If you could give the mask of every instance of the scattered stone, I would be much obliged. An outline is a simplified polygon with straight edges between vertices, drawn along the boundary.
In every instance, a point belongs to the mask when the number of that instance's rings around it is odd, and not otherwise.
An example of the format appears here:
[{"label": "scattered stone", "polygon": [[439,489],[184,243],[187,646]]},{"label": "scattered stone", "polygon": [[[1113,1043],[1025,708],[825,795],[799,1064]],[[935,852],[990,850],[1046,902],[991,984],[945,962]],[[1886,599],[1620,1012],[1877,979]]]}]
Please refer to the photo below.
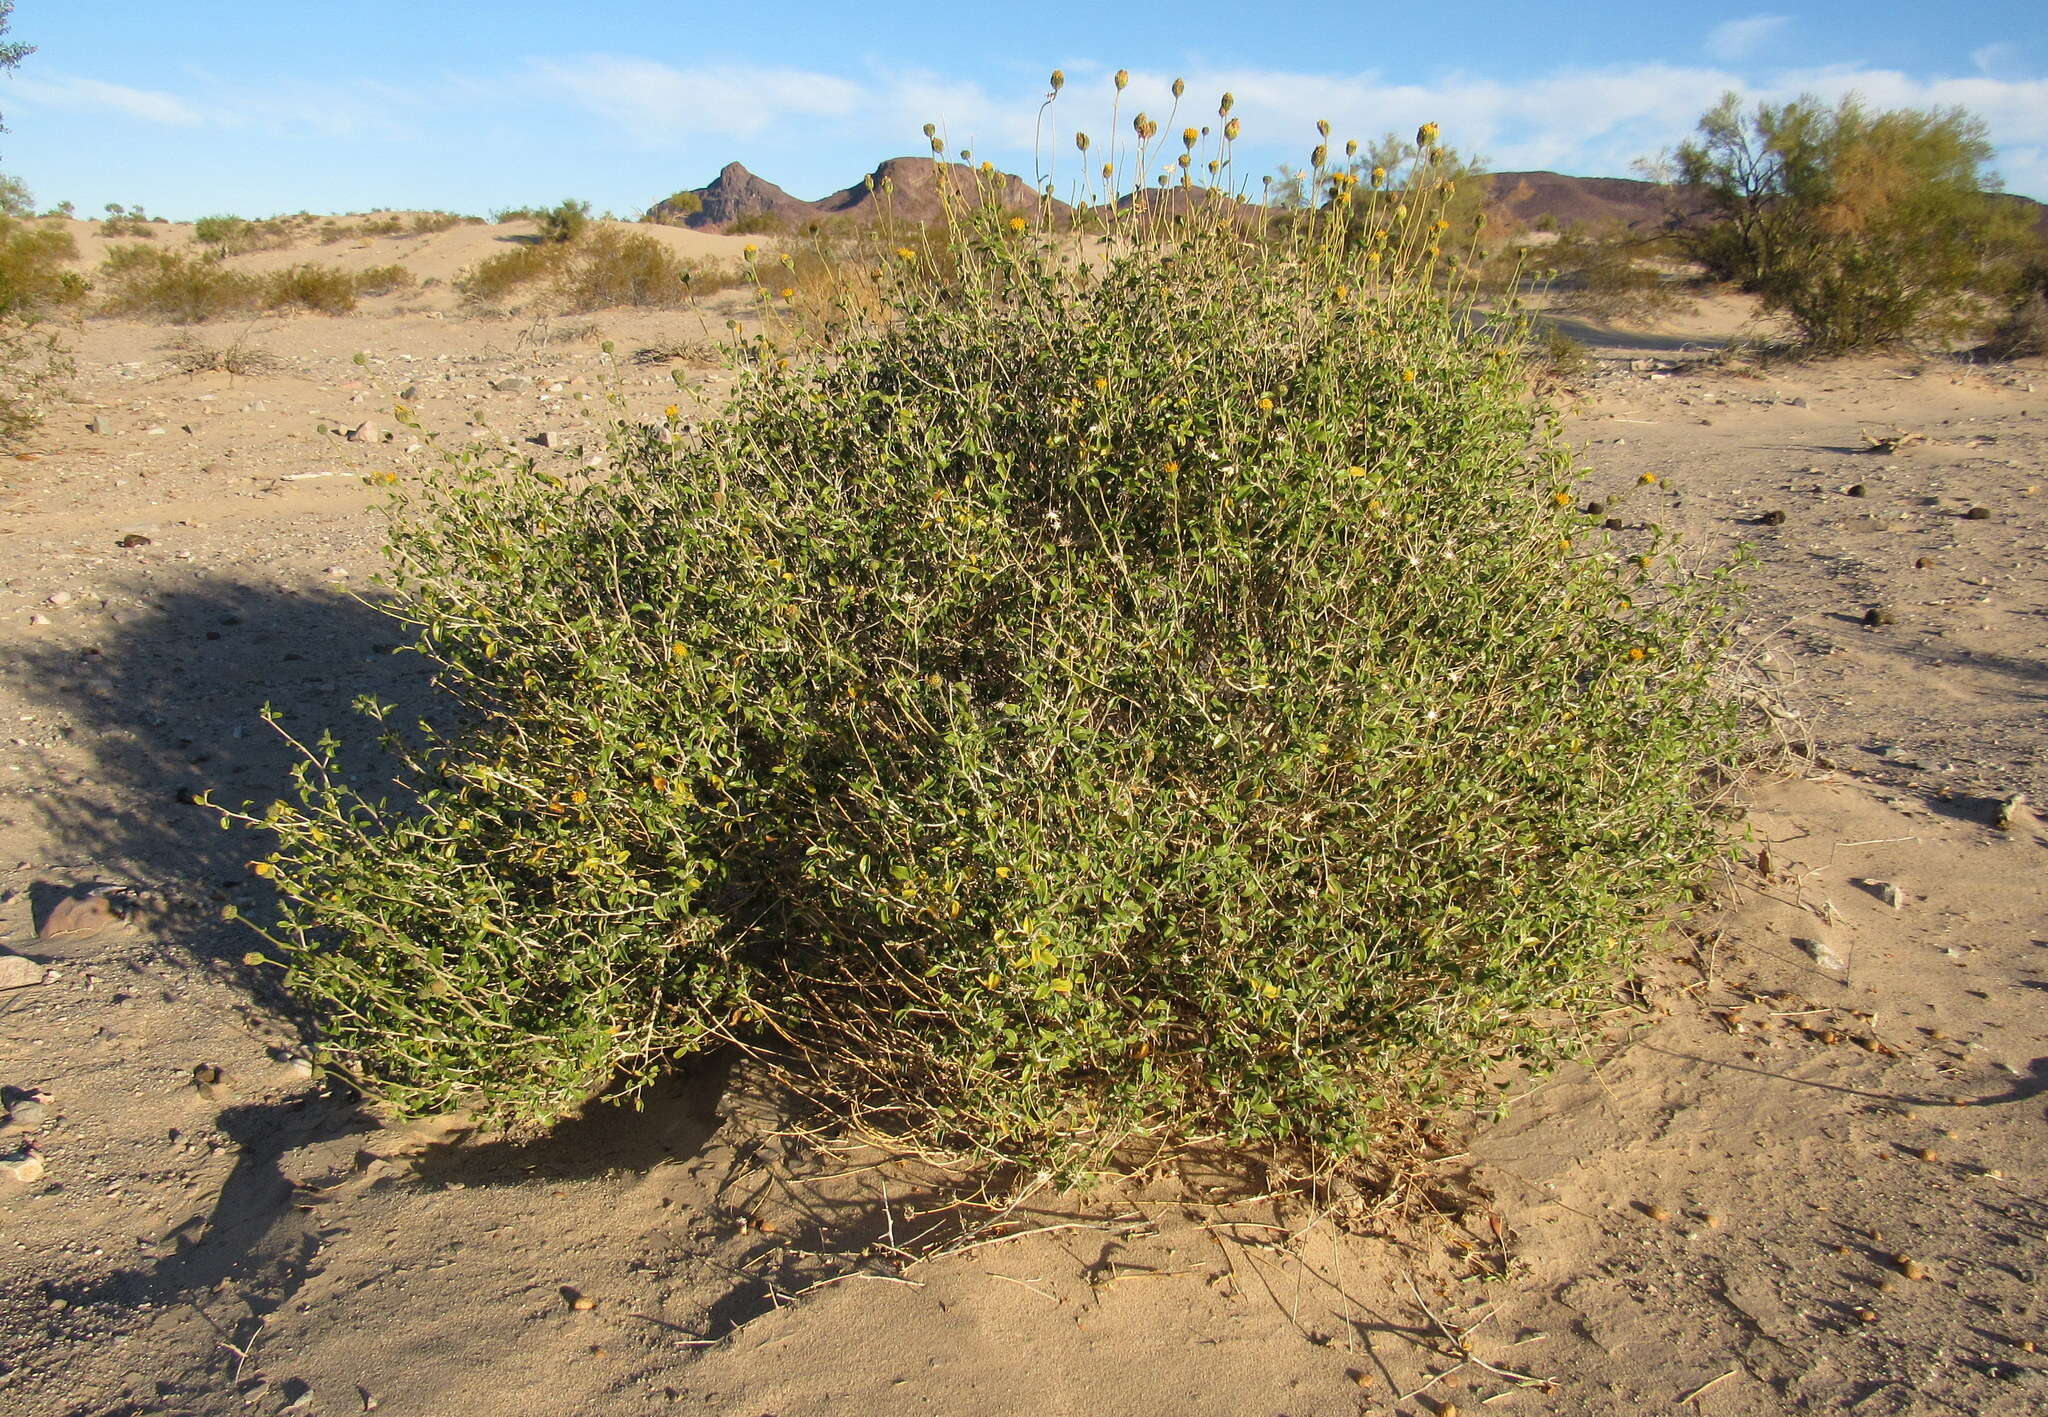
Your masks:
[{"label": "scattered stone", "polygon": [[1765,525],[1776,526],[1784,525],[1787,520],[1787,515],[1782,509],[1774,509],[1763,514],[1761,520]]},{"label": "scattered stone", "polygon": [[1845,963],[1835,951],[1825,941],[1808,938],[1796,938],[1793,943],[1808,954],[1822,968],[1839,972],[1845,968]]},{"label": "scattered stone", "polygon": [[1870,881],[1866,883],[1884,904],[1895,910],[1901,909],[1905,901],[1904,893],[1896,883],[1885,881]]},{"label": "scattered stone", "polygon": [[28,622],[32,626],[42,626],[52,623],[49,616],[39,613],[35,613],[30,616]]},{"label": "scattered stone", "polygon": [[85,894],[69,896],[57,902],[45,917],[37,931],[38,938],[46,940],[65,936],[90,937],[125,918],[112,892],[105,888],[97,888]]},{"label": "scattered stone", "polygon": [[537,435],[533,441],[543,448],[551,450],[563,450],[573,445],[574,441],[573,435],[560,430],[546,430]]},{"label": "scattered stone", "polygon": [[31,1145],[0,1156],[0,1178],[26,1183],[35,1181],[43,1175],[45,1166],[41,1153]]},{"label": "scattered stone", "polygon": [[383,441],[383,433],[375,422],[366,420],[345,434],[348,441],[355,442],[377,443]]},{"label": "scattered stone", "polygon": [[400,401],[410,403],[417,400],[420,396],[420,388],[415,384],[407,386],[399,392],[398,397]]},{"label": "scattered stone", "polygon": [[0,991],[4,991],[40,985],[46,981],[46,971],[44,966],[26,957],[9,953],[0,955]]},{"label": "scattered stone", "polygon": [[1902,1277],[1911,1280],[1919,1280],[1926,1278],[1926,1272],[1923,1266],[1916,1261],[1904,1255],[1898,1255],[1893,1257]]},{"label": "scattered stone", "polygon": [[102,416],[96,416],[86,422],[86,430],[92,434],[104,436],[109,435],[113,431],[111,421]]},{"label": "scattered stone", "polygon": [[224,1070],[214,1064],[199,1064],[194,1067],[192,1074],[193,1086],[202,1098],[210,1101],[219,1100],[227,1090],[227,1076]]},{"label": "scattered stone", "polygon": [[1671,1214],[1667,1208],[1659,1204],[1653,1202],[1644,1205],[1644,1213],[1650,1219],[1657,1222],[1665,1222],[1671,1220]]},{"label": "scattered stone", "polygon": [[1940,1160],[1940,1154],[1932,1148],[1923,1148],[1915,1149],[1914,1156],[1924,1162],[1936,1162]]},{"label": "scattered stone", "polygon": [[1586,503],[1583,508],[1584,514],[1591,516],[1605,516],[1608,507],[1604,501],[1594,500]]},{"label": "scattered stone", "polygon": [[1914,569],[1923,570],[1938,567],[1940,563],[1936,558],[1923,556],[1915,559],[1913,564]]},{"label": "scattered stone", "polygon": [[1869,494],[1864,484],[1856,483],[1842,489],[1845,495],[1854,498],[1865,498]]},{"label": "scattered stone", "polygon": [[1864,625],[1872,627],[1888,626],[1896,623],[1896,614],[1889,607],[1874,606],[1867,609],[1862,618]]},{"label": "scattered stone", "polygon": [[572,1301],[571,1306],[574,1311],[585,1312],[595,1309],[595,1301],[587,1295],[577,1295]]},{"label": "scattered stone", "polygon": [[525,376],[513,375],[491,381],[490,387],[496,392],[518,392],[530,388],[531,380]]},{"label": "scattered stone", "polygon": [[1998,804],[1994,820],[1996,828],[2002,831],[2010,831],[2017,825],[2023,824],[2031,814],[2031,807],[2024,793],[2016,793]]},{"label": "scattered stone", "polygon": [[116,544],[121,549],[133,549],[153,544],[153,538],[140,533],[129,533],[118,540]]},{"label": "scattered stone", "polygon": [[32,1095],[13,1104],[8,1111],[8,1119],[15,1125],[27,1128],[36,1128],[47,1120],[49,1108],[46,1101],[39,1095]]},{"label": "scattered stone", "polygon": [[1797,396],[1784,401],[1789,407],[1804,408],[1808,407],[1808,400],[1802,396]]},{"label": "scattered stone", "polygon": [[73,603],[75,597],[71,592],[60,590],[46,597],[46,603],[53,606],[61,607]]},{"label": "scattered stone", "polygon": [[1992,514],[1988,508],[1979,505],[1972,507],[1964,513],[1964,519],[1971,520],[1989,520]]},{"label": "scattered stone", "polygon": [[335,565],[327,566],[323,573],[330,578],[340,579],[348,577],[350,573],[346,567]]}]

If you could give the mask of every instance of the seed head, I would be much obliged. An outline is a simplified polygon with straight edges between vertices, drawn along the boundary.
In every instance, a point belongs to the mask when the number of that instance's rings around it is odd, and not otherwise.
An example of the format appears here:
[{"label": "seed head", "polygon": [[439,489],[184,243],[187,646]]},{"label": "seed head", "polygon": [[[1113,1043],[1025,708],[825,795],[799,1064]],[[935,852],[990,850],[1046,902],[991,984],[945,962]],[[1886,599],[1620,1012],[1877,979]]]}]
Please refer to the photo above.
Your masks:
[{"label": "seed head", "polygon": [[927,121],[922,127],[922,134],[928,138],[934,137],[936,132],[936,124]]},{"label": "seed head", "polygon": [[1358,139],[1351,139],[1346,142],[1345,149],[1346,155],[1350,157],[1356,157],[1359,147]]},{"label": "seed head", "polygon": [[1065,76],[1062,70],[1056,69],[1051,72],[1050,83],[1051,90],[1055,95],[1063,89],[1065,82]]},{"label": "seed head", "polygon": [[1224,138],[1229,141],[1235,141],[1241,131],[1241,125],[1239,120],[1232,118],[1225,124],[1223,131]]},{"label": "seed head", "polygon": [[1090,145],[1090,140],[1089,135],[1084,132],[1077,132],[1075,135],[1075,142],[1078,149],[1085,153],[1088,149]]},{"label": "seed head", "polygon": [[1184,79],[1177,77],[1173,80],[1172,87],[1172,93],[1177,100],[1184,95],[1186,86]]},{"label": "seed head", "polygon": [[1127,87],[1130,80],[1130,75],[1128,69],[1119,69],[1114,76],[1114,85],[1119,92]]},{"label": "seed head", "polygon": [[943,141],[936,137],[932,137],[929,145],[932,152],[936,155],[942,155],[944,150]]},{"label": "seed head", "polygon": [[1226,91],[1221,98],[1218,113],[1218,117],[1228,117],[1234,105],[1234,95]]},{"label": "seed head", "polygon": [[1311,166],[1318,169],[1325,165],[1328,154],[1327,146],[1319,144],[1311,153]]}]

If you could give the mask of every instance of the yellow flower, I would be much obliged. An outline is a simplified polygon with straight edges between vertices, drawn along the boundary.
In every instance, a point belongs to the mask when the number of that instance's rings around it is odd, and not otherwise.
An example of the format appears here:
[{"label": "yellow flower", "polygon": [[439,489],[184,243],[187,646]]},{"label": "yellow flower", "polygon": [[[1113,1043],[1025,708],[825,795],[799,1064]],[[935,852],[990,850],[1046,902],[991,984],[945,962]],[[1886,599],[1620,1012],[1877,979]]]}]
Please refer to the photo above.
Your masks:
[{"label": "yellow flower", "polygon": [[1337,298],[1341,301],[1348,299],[1350,292],[1348,285],[1340,284],[1336,289]]},{"label": "yellow flower", "polygon": [[1163,471],[1170,475],[1179,473],[1180,465],[1177,461],[1169,460],[1163,463]]},{"label": "yellow flower", "polygon": [[789,300],[793,298],[795,292],[792,287],[783,287],[780,292],[780,296],[785,300]]},{"label": "yellow flower", "polygon": [[276,875],[275,867],[267,861],[251,862],[249,868],[254,875],[267,878]]},{"label": "yellow flower", "polygon": [[1010,230],[1016,232],[1021,232],[1025,230],[1028,224],[1023,216],[1013,216],[1008,223]]},{"label": "yellow flower", "polygon": [[1241,132],[1241,125],[1239,119],[1232,118],[1224,125],[1223,134],[1226,140],[1235,141]]},{"label": "yellow flower", "polygon": [[1559,549],[1562,551],[1569,551],[1573,545],[1569,538],[1560,538],[1559,543]]},{"label": "yellow flower", "polygon": [[1130,78],[1129,71],[1121,69],[1114,75],[1114,84],[1116,89],[1121,91],[1128,85]]},{"label": "yellow flower", "polygon": [[1346,469],[1346,475],[1355,478],[1363,477],[1367,475],[1367,470],[1362,467],[1353,465]]},{"label": "yellow flower", "polygon": [[1404,369],[1401,376],[1404,383],[1411,383],[1416,381],[1417,375],[1415,370],[1411,369]]},{"label": "yellow flower", "polygon": [[1417,131],[1416,140],[1418,147],[1429,148],[1437,142],[1440,130],[1436,122],[1426,122]]},{"label": "yellow flower", "polygon": [[579,789],[574,791],[570,795],[571,804],[582,805],[588,800],[586,791]]},{"label": "yellow flower", "polygon": [[1560,491],[1554,494],[1553,500],[1556,506],[1561,508],[1569,506],[1572,500],[1569,494]]},{"label": "yellow flower", "polygon": [[680,410],[679,405],[671,404],[666,407],[664,411],[665,417],[669,420],[673,421],[680,416]]},{"label": "yellow flower", "polygon": [[748,243],[743,246],[743,257],[750,259],[758,254],[758,246],[753,243]]},{"label": "yellow flower", "polygon": [[1007,879],[1011,873],[1011,868],[1007,866],[999,866],[995,869],[995,873],[998,878]]},{"label": "yellow flower", "polygon": [[1182,135],[1185,147],[1192,149],[1199,140],[1200,134],[1197,128],[1190,126],[1183,130]]},{"label": "yellow flower", "polygon": [[1639,485],[1655,485],[1658,481],[1657,477],[1654,473],[1646,472],[1641,474],[1638,480]]},{"label": "yellow flower", "polygon": [[1257,403],[1258,408],[1263,412],[1269,412],[1273,410],[1275,406],[1274,401],[1269,397],[1261,397]]},{"label": "yellow flower", "polygon": [[1372,185],[1377,187],[1384,183],[1387,177],[1387,169],[1383,166],[1376,166],[1371,170],[1370,177]]},{"label": "yellow flower", "polygon": [[671,645],[670,651],[671,657],[677,659],[686,658],[691,653],[689,646],[680,641]]},{"label": "yellow flower", "polygon": [[907,261],[911,261],[915,259],[916,255],[915,251],[907,247],[898,247],[896,253],[900,259]]},{"label": "yellow flower", "polygon": [[1106,377],[1097,377],[1093,382],[1093,387],[1098,391],[1103,391],[1107,389],[1109,382]]},{"label": "yellow flower", "polygon": [[1628,652],[1628,657],[1633,661],[1641,661],[1645,656],[1645,650],[1639,647],[1632,647]]}]

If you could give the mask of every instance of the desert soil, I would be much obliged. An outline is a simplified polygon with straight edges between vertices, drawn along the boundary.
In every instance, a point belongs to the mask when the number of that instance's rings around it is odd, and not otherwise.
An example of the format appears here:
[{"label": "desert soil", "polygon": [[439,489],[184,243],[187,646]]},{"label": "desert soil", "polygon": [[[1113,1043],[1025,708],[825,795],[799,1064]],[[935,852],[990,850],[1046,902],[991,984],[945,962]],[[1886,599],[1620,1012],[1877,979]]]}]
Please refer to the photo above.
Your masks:
[{"label": "desert soil", "polygon": [[[224,831],[193,795],[262,804],[287,790],[295,737],[336,731],[365,773],[378,761],[350,702],[365,693],[430,713],[424,666],[379,607],[380,475],[416,476],[399,394],[447,441],[488,438],[573,465],[619,398],[630,417],[717,397],[712,338],[748,307],[738,294],[696,312],[608,312],[574,322],[466,317],[444,283],[510,231],[465,228],[293,256],[409,265],[444,282],[358,312],[199,330],[214,345],[240,337],[282,361],[258,376],[174,373],[164,326],[91,320],[78,330],[74,394],[0,478],[0,929],[18,986],[0,991],[0,1081],[14,1118],[0,1151],[41,1161],[35,1180],[0,1180],[0,1410],[24,1414],[775,1414],[1703,1413],[2016,1414],[2048,1408],[2048,936],[2043,828],[2015,793],[2048,803],[2048,368],[1929,356],[1751,368],[1714,355],[1749,312],[1716,300],[1674,332],[1587,330],[1599,371],[1567,411],[1589,501],[1605,501],[1628,550],[1661,523],[1703,564],[1747,554],[1743,652],[1791,748],[1744,783],[1752,861],[1654,951],[1600,1054],[1519,1088],[1506,1121],[1470,1119],[1432,1162],[1420,1216],[1261,1195],[1256,1166],[1079,1196],[1033,1191],[1008,1211],[970,1205],[957,1177],[910,1165],[874,1167],[790,1137],[776,1102],[719,1059],[692,1068],[637,1113],[602,1107],[547,1141],[515,1146],[428,1127],[384,1129],[308,1075],[298,1021],[240,957],[257,942],[223,910],[261,902],[250,834]],[[98,927],[38,937],[64,901]],[[736,241],[675,232],[693,254],[729,255]],[[639,349],[693,344],[704,357],[636,361]]]}]

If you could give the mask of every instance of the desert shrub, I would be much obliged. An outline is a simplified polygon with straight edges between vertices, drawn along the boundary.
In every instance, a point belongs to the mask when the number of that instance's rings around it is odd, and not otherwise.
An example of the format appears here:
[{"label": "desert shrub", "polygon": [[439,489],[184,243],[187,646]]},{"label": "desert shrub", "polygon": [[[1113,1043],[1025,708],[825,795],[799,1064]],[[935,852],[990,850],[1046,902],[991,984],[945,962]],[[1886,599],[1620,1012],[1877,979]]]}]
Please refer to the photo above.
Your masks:
[{"label": "desert shrub", "polygon": [[733,400],[692,435],[672,422],[617,430],[608,467],[576,480],[474,444],[398,505],[392,578],[459,708],[459,728],[412,745],[407,808],[360,796],[326,747],[313,749],[298,798],[268,812],[281,917],[268,932],[294,990],[322,1016],[322,1058],[405,1111],[471,1106],[499,1119],[550,1120],[599,1090],[632,1091],[673,1053],[725,1038],[771,1051],[870,1125],[983,1157],[1087,1166],[1128,1147],[1217,1138],[1356,1154],[1416,1113],[1468,1094],[1497,1060],[1550,1056],[1611,1001],[1614,972],[1718,852],[1710,802],[1731,766],[1732,715],[1713,684],[1720,588],[1617,553],[1573,504],[1573,457],[1528,389],[1521,328],[1448,299],[1427,249],[1367,249],[1336,211],[1268,242],[1225,220],[1106,240],[1089,259],[990,206],[949,213],[950,280],[934,281],[908,245],[881,279],[886,318],[843,334],[826,360],[792,359],[760,338],[737,349]]},{"label": "desert shrub", "polygon": [[758,212],[744,215],[726,224],[723,229],[727,234],[740,235],[779,235],[788,232],[789,223],[782,215],[772,212]]},{"label": "desert shrub", "polygon": [[299,310],[327,314],[347,313],[355,308],[357,293],[357,278],[337,267],[302,262],[272,273],[262,279],[260,301],[264,308],[274,310]]},{"label": "desert shrub", "polygon": [[23,180],[8,174],[0,174],[0,216],[17,219],[27,218],[35,215],[35,201],[31,191]]},{"label": "desert shrub", "polygon": [[471,216],[464,216],[446,212],[435,211],[415,213],[411,216],[408,229],[410,234],[417,236],[436,234],[461,225],[478,223],[481,219]]},{"label": "desert shrub", "polygon": [[682,224],[687,217],[702,212],[702,199],[695,191],[683,190],[672,194],[662,202],[655,204],[661,215],[651,218],[664,224]]},{"label": "desert shrub", "polygon": [[293,240],[292,228],[286,221],[276,218],[260,221],[252,221],[231,215],[217,215],[200,218],[194,223],[193,238],[196,243],[208,247],[214,256],[223,257],[288,246]]},{"label": "desert shrub", "polygon": [[518,245],[488,257],[462,274],[455,283],[467,303],[479,306],[498,306],[528,292],[533,284],[553,275],[567,258],[566,248],[552,245]]},{"label": "desert shrub", "polygon": [[165,319],[177,323],[195,323],[257,308],[265,285],[253,276],[183,252],[129,245],[110,248],[100,266],[97,288],[101,294],[101,312],[110,315]]},{"label": "desert shrub", "polygon": [[543,240],[564,244],[573,241],[583,233],[591,222],[591,208],[588,201],[566,200],[543,212],[539,218]]},{"label": "desert shrub", "polygon": [[1821,352],[1871,347],[1919,336],[1946,337],[1967,328],[1977,313],[1976,297],[1996,278],[2006,252],[2026,239],[2023,213],[1989,194],[1991,147],[1984,124],[1961,109],[1870,111],[1852,94],[1831,109],[1812,97],[1744,112],[1731,93],[1699,121],[1699,138],[1678,149],[1677,176],[1682,188],[1705,205],[1707,219],[1681,229],[1687,252],[1717,278],[1738,282],[1794,322],[1806,344]]},{"label": "desert shrub", "polygon": [[608,224],[591,226],[574,242],[519,246],[489,257],[462,275],[457,284],[468,303],[497,307],[527,295],[538,299],[555,313],[582,313],[615,306],[676,306],[696,296],[748,284],[748,276],[737,268],[680,257],[653,235]]},{"label": "desert shrub", "polygon": [[79,302],[86,296],[87,285],[79,275],[65,268],[79,257],[75,240],[64,230],[31,226],[14,218],[0,217],[0,315],[43,313]]},{"label": "desert shrub", "polygon": [[107,203],[104,209],[108,213],[98,229],[101,235],[108,238],[125,237],[154,240],[157,234],[153,228],[154,224],[139,204],[131,209],[119,203]]},{"label": "desert shrub", "polygon": [[30,226],[10,217],[0,217],[0,444],[11,444],[40,423],[50,401],[75,371],[69,351],[46,322],[50,316],[81,301],[87,291],[81,278],[63,267],[77,256],[76,244],[67,232]]},{"label": "desert shrub", "polygon": [[379,296],[412,289],[419,284],[418,278],[405,266],[396,263],[370,267],[355,273],[350,278],[356,295]]},{"label": "desert shrub", "polygon": [[214,371],[235,376],[249,376],[276,372],[285,367],[285,361],[273,353],[248,342],[247,331],[225,345],[214,345],[188,333],[178,335],[164,346],[165,361],[171,373],[190,376]]},{"label": "desert shrub", "polygon": [[1693,308],[1683,282],[1646,263],[1644,256],[1655,254],[1660,243],[1623,236],[1598,237],[1576,233],[1563,238],[1544,249],[1539,257],[1543,274],[1554,283],[1557,307],[1603,321],[1654,325]]}]

